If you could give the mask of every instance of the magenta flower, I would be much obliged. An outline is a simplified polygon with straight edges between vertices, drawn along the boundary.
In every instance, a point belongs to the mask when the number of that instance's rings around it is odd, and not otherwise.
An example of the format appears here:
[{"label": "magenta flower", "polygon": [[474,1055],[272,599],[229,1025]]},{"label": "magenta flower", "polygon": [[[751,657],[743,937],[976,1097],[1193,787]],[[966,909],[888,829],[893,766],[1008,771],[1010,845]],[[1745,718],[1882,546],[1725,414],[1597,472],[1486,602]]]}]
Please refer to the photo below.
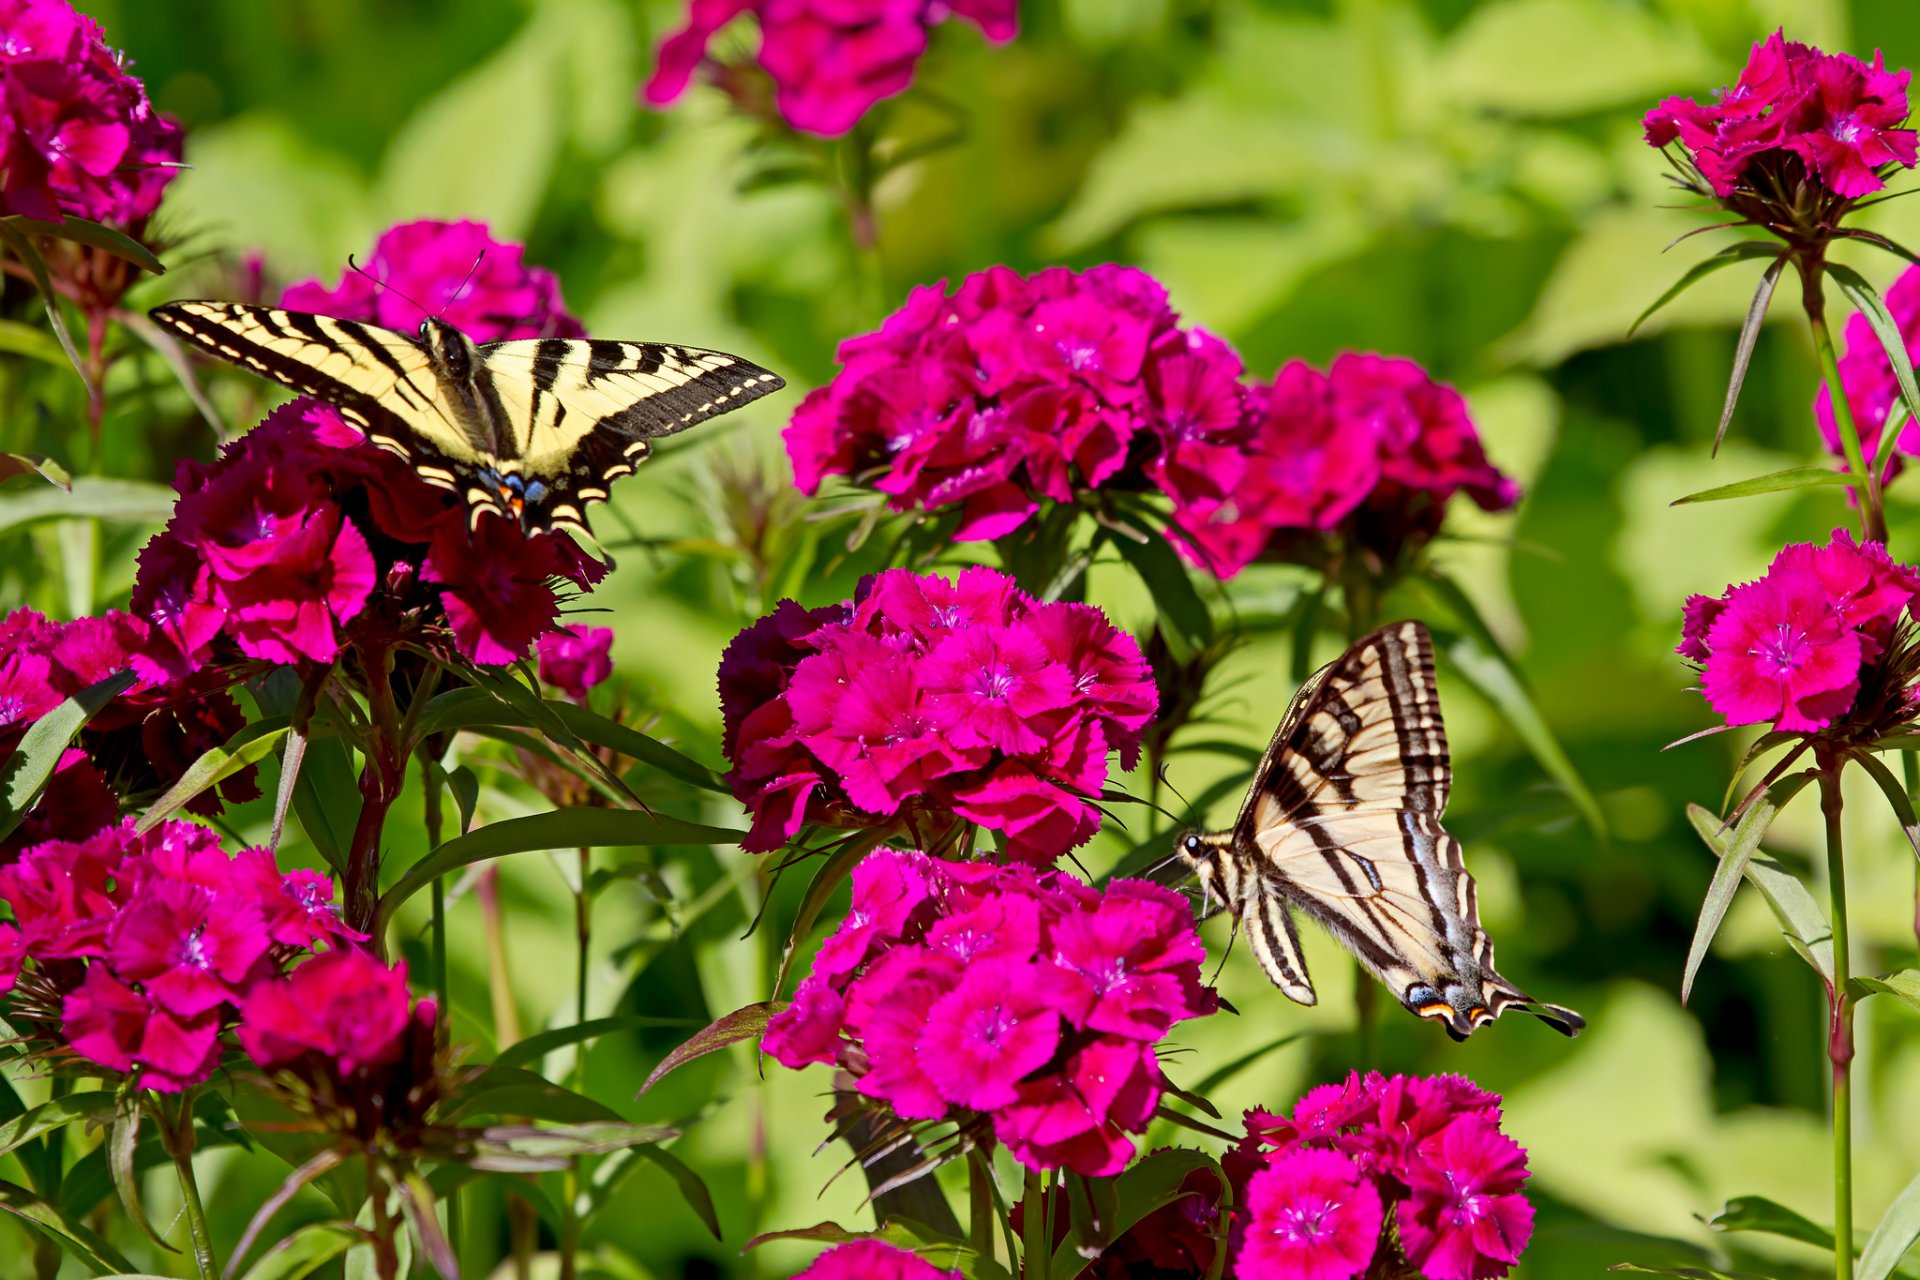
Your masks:
[{"label": "magenta flower", "polygon": [[1234,1274],[1247,1280],[1349,1280],[1369,1264],[1377,1246],[1383,1217],[1379,1191],[1346,1156],[1332,1150],[1301,1148],[1280,1155],[1254,1176],[1248,1187],[1247,1220]]},{"label": "magenta flower", "polygon": [[1429,1280],[1481,1280],[1505,1274],[1510,1265],[1517,1262],[1531,1235],[1535,1211],[1521,1192],[1527,1174],[1525,1150],[1483,1116],[1466,1116],[1420,1144],[1418,1158],[1408,1166],[1409,1198],[1399,1204],[1397,1214],[1400,1236],[1409,1261]]},{"label": "magenta flower", "polygon": [[1055,267],[1025,278],[1002,266],[967,278],[950,296],[942,285],[921,288],[875,333],[848,339],[840,348],[841,373],[803,400],[784,436],[799,486],[811,495],[828,475],[843,475],[886,496],[890,509],[952,514],[955,540],[992,540],[1018,529],[1046,502],[1071,502],[1085,489],[1158,487],[1181,504],[1221,501],[1240,477],[1246,425],[1241,360],[1226,344],[1198,329],[1182,329],[1159,284],[1135,269],[1104,265],[1081,273]]},{"label": "magenta flower", "polygon": [[770,1020],[761,1048],[789,1067],[830,1062],[855,1076],[857,1093],[908,1121],[953,1121],[997,1140],[1030,1169],[1067,1168],[1092,1176],[1111,1176],[1125,1167],[1165,1088],[1154,1046],[1179,1022],[1214,1011],[1215,994],[1200,983],[1203,951],[1185,900],[1161,886],[1121,879],[1098,892],[1063,874],[1021,866],[947,861],[883,847],[856,868],[853,911],[823,946],[790,1006]]},{"label": "magenta flower", "polygon": [[719,679],[729,784],[755,818],[745,849],[762,852],[781,846],[809,822],[852,827],[890,826],[930,838],[963,819],[999,833],[1011,856],[1045,864],[1090,838],[1099,823],[1092,801],[1105,785],[1112,751],[1130,769],[1157,699],[1137,643],[1089,605],[1037,602],[996,571],[972,567],[953,581],[896,569],[866,579],[853,602],[808,612],[789,602],[737,636],[721,661]]},{"label": "magenta flower", "polygon": [[[1847,321],[1838,366],[1849,409],[1860,435],[1863,454],[1869,460],[1876,456],[1886,424],[1901,393],[1889,359],[1865,315],[1855,312]],[[1912,267],[1903,272],[1885,294],[1884,301],[1905,342],[1910,358],[1920,358],[1920,267]],[[1823,384],[1814,401],[1815,418],[1830,451],[1837,457],[1843,452],[1830,389]],[[1898,472],[1902,456],[1920,456],[1920,425],[1910,421],[1903,426],[1885,479]]]},{"label": "magenta flower", "polygon": [[1238,480],[1217,497],[1175,506],[1175,514],[1192,558],[1219,577],[1231,577],[1257,558],[1271,558],[1323,565],[1344,548],[1366,551],[1389,567],[1439,533],[1448,500],[1462,491],[1485,511],[1508,510],[1518,502],[1519,488],[1488,461],[1462,396],[1409,360],[1348,352],[1337,357],[1324,375],[1299,360],[1286,365],[1271,383],[1251,391],[1252,428]]},{"label": "magenta flower", "polygon": [[1015,0],[692,0],[686,26],[661,44],[658,66],[642,91],[645,102],[660,108],[679,99],[708,56],[708,47],[719,30],[744,13],[753,12],[762,31],[758,61],[773,82],[778,112],[793,129],[832,137],[848,132],[875,104],[908,88],[933,26],[951,15],[967,18],[995,42],[1009,41],[1017,32]]},{"label": "magenta flower", "polygon": [[612,673],[610,650],[614,635],[612,628],[573,624],[541,636],[537,644],[540,679],[577,701],[584,701],[589,689],[606,680]]},{"label": "magenta flower", "polygon": [[115,973],[128,980],[140,982],[156,1005],[180,1017],[193,1017],[234,1001],[272,945],[261,911],[255,905],[195,884],[151,880],[140,887],[116,915],[108,935],[106,958]]},{"label": "magenta flower", "polygon": [[1892,561],[1881,543],[1856,544],[1845,530],[1838,530],[1827,545],[1793,544],[1780,551],[1761,580],[1731,587],[1722,598],[1691,597],[1679,653],[1702,666],[1701,690],[1710,706],[1731,724],[1772,722],[1779,730],[1817,733],[1853,712],[1867,673],[1885,656],[1898,624],[1920,592],[1920,573]]},{"label": "magenta flower", "polygon": [[439,317],[463,331],[476,343],[544,337],[584,338],[584,328],[566,311],[554,273],[527,263],[522,245],[496,240],[481,222],[422,220],[393,226],[379,237],[361,272],[348,271],[331,290],[316,279],[295,284],[282,292],[281,307],[368,322],[411,333],[426,319]]},{"label": "magenta flower", "polygon": [[794,1280],[961,1280],[959,1270],[943,1270],[905,1249],[877,1240],[859,1240],[835,1246],[822,1254]]},{"label": "magenta flower", "polygon": [[241,1004],[238,1034],[242,1047],[258,1066],[269,1071],[286,1067],[310,1054],[324,1060],[329,1070],[346,1077],[395,1062],[401,1054],[404,1036],[413,1019],[404,961],[390,967],[360,948],[347,947],[316,956],[282,979],[256,985]]}]

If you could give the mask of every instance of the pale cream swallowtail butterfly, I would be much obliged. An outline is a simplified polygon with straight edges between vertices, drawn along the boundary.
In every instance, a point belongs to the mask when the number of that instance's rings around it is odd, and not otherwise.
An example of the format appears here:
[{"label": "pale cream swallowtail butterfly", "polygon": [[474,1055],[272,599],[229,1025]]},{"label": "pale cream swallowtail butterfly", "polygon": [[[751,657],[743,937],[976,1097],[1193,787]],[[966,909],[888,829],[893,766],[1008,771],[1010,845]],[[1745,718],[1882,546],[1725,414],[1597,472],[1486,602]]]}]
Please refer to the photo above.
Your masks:
[{"label": "pale cream swallowtail butterfly", "polygon": [[1232,830],[1181,835],[1175,851],[1199,877],[1207,894],[1235,914],[1263,971],[1284,994],[1303,1005],[1317,1003],[1290,911],[1296,908],[1322,924],[1415,1014],[1438,1021],[1458,1040],[1518,1005],[1570,1037],[1585,1025],[1577,1012],[1535,1000],[1495,971],[1492,944],[1479,922],[1475,883],[1463,864],[1460,844],[1440,825],[1452,779],[1429,634],[1420,623],[1406,620],[1365,635],[1300,689],[1262,759]]},{"label": "pale cream swallowtail butterfly", "polygon": [[335,406],[344,420],[378,446],[403,457],[424,480],[462,496],[472,522],[493,511],[531,533],[556,526],[585,529],[585,507],[607,498],[611,481],[632,473],[651,451],[650,441],[735,409],[785,385],[779,376],[733,355],[674,344],[599,340],[535,339],[476,344],[444,320],[427,319],[415,335],[351,320],[219,301],[181,301],[157,307],[149,314],[165,329],[205,352]]}]

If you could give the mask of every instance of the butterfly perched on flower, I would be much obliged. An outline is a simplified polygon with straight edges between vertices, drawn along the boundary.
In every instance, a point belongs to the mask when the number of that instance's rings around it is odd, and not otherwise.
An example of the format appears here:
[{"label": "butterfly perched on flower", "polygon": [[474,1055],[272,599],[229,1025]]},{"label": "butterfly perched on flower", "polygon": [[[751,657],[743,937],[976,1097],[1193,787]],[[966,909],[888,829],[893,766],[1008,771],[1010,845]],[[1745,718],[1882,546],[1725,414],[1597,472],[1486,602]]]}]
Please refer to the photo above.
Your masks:
[{"label": "butterfly perched on flower", "polygon": [[734,355],[672,344],[553,338],[474,343],[459,329],[439,319],[427,318],[416,335],[348,319],[218,301],[181,301],[158,307],[150,315],[162,327],[209,354],[336,406],[345,421],[375,444],[402,457],[428,482],[464,497],[473,523],[491,511],[531,533],[554,527],[585,528],[585,506],[606,499],[611,481],[632,473],[651,451],[651,441],[727,412],[784,386],[783,378]]},{"label": "butterfly perched on flower", "polygon": [[1566,1035],[1576,1034],[1585,1021],[1571,1010],[1537,1001],[1495,972],[1492,943],[1479,924],[1475,884],[1463,864],[1459,843],[1440,826],[1452,776],[1434,671],[1431,639],[1423,625],[1407,620],[1365,635],[1300,689],[1262,759],[1233,829],[1222,833],[1187,833],[1176,842],[1176,853],[1237,918],[1267,976],[1288,997],[1308,1006],[1317,1002],[1289,908],[1297,908],[1321,923],[1415,1014],[1439,1021],[1456,1040],[1491,1022],[1508,1006],[1522,1006]]}]

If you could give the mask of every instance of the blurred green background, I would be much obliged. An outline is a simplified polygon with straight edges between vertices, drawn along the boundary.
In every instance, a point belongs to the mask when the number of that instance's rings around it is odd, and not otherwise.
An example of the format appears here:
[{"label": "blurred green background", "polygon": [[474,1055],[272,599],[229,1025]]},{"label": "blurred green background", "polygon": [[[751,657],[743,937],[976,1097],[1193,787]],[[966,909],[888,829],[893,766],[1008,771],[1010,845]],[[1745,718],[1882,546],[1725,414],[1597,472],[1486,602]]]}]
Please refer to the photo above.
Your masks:
[{"label": "blurred green background", "polygon": [[[966,110],[962,142],[888,176],[878,191],[887,307],[910,286],[987,267],[1131,261],[1158,275],[1187,319],[1230,338],[1256,374],[1353,347],[1413,356],[1467,392],[1494,460],[1528,486],[1517,520],[1461,511],[1437,551],[1520,656],[1540,705],[1605,808],[1612,839],[1599,842],[1497,717],[1460,685],[1443,685],[1460,781],[1452,810],[1506,974],[1592,1020],[1571,1044],[1516,1016],[1456,1047],[1431,1026],[1385,1010],[1375,1066],[1464,1073],[1508,1095],[1508,1127],[1530,1149],[1539,1226],[1521,1276],[1592,1276],[1614,1261],[1696,1262],[1734,1242],[1702,1225],[1731,1194],[1763,1193],[1823,1222],[1830,1216],[1820,992],[1750,893],[1738,901],[1685,1009],[1675,994],[1693,918],[1712,865],[1681,812],[1688,801],[1717,806],[1737,744],[1729,736],[1661,751],[1709,720],[1672,650],[1683,595],[1758,574],[1778,543],[1845,522],[1837,490],[1672,510],[1672,497],[1811,457],[1813,362],[1786,295],[1761,343],[1728,448],[1707,454],[1750,277],[1722,273],[1628,342],[1631,318],[1714,241],[1662,247],[1701,220],[1677,209],[1637,121],[1658,97],[1727,83],[1764,32],[1920,63],[1920,5],[1880,0],[1023,0],[1021,37],[994,49],[962,22],[940,30],[920,81]],[[242,254],[260,252],[272,283],[338,273],[394,220],[478,216],[560,275],[568,304],[602,337],[672,339],[738,351],[787,374],[794,389],[663,448],[599,523],[621,565],[588,603],[606,610],[632,706],[692,754],[718,764],[714,668],[726,640],[785,589],[814,604],[844,596],[886,541],[838,556],[839,529],[797,525],[777,432],[803,389],[831,375],[834,343],[878,319],[853,278],[835,200],[816,186],[759,182],[751,128],[702,87],[665,115],[635,105],[656,41],[681,18],[682,0],[98,0],[84,4],[189,132],[187,173],[162,211],[177,269],[142,301],[229,288]],[[817,1155],[827,1073],[757,1072],[745,1049],[703,1060],[635,1103],[637,1084],[684,1030],[601,1040],[587,1062],[591,1093],[637,1119],[691,1121],[676,1151],[713,1184],[726,1239],[716,1244],[650,1167],[619,1183],[586,1239],[599,1275],[789,1276],[812,1246],[739,1247],[762,1230],[869,1220],[837,1148]],[[676,859],[660,869],[678,915],[626,880],[601,896],[594,1010],[705,1019],[765,996],[780,932],[738,940],[764,870],[737,856]],[[1283,1035],[1311,1033],[1260,1059],[1213,1094],[1222,1111],[1275,1107],[1356,1064],[1352,966],[1320,935],[1308,940],[1323,1003],[1291,1006],[1238,954],[1219,978],[1239,1012],[1190,1028],[1169,1068],[1184,1083]],[[122,364],[100,440],[80,426],[78,389],[0,368],[7,448],[40,448],[81,471],[163,482],[177,456],[208,457],[216,441],[151,358]],[[561,860],[522,855],[504,869],[511,993],[491,989],[476,903],[454,901],[457,1035],[490,1046],[503,994],[528,1031],[569,1021],[572,911]],[[146,524],[44,519],[18,480],[0,495],[0,599],[69,614],[123,603]],[[1920,1037],[1907,1011],[1877,1000],[1863,1014],[1858,1216],[1869,1224],[1920,1165]],[[1876,796],[1860,795],[1849,816],[1859,971],[1915,963],[1912,858]],[[1220,674],[1208,735],[1263,744],[1291,689],[1284,636],[1239,649]],[[209,1197],[225,1243],[284,1166],[226,1149],[208,1156]],[[1298,575],[1260,567],[1221,597],[1250,616],[1292,600]],[[1819,818],[1805,799],[1768,842],[1788,865],[1810,868]],[[1169,779],[1195,797],[1245,766],[1215,755],[1175,753]],[[1120,571],[1101,568],[1093,592],[1129,627],[1147,626],[1151,607]],[[495,1201],[475,1197],[470,1264],[490,1267],[504,1236]],[[1896,555],[1920,557],[1913,481],[1891,487]],[[1746,1236],[1773,1275],[1820,1268],[1817,1253]],[[1920,244],[1920,202],[1892,202],[1867,223]],[[778,519],[765,564],[741,550],[733,528],[770,510]],[[530,795],[487,774],[486,816],[526,811]],[[0,1275],[27,1275],[23,1236],[0,1224]],[[222,382],[222,405],[244,426],[258,388]],[[909,103],[894,118],[907,133],[939,123]],[[156,1177],[150,1208],[166,1227],[172,1192]],[[1086,859],[1097,873],[1123,845],[1104,837]],[[1894,260],[1852,257],[1883,288]],[[416,850],[423,836],[401,822],[388,845]],[[1211,824],[1229,819],[1238,790],[1212,805]]]}]

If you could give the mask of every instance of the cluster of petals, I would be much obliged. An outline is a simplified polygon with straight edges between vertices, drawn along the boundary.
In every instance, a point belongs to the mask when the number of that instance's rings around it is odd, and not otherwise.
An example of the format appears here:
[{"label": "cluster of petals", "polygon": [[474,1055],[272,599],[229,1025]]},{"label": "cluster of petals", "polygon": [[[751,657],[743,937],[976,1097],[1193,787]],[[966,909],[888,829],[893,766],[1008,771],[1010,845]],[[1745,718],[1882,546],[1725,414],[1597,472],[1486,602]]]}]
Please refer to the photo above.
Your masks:
[{"label": "cluster of petals", "polygon": [[1507,510],[1518,502],[1519,487],[1489,462],[1463,397],[1410,359],[1344,352],[1323,372],[1297,359],[1282,368],[1271,383],[1255,385],[1249,396],[1250,426],[1237,479],[1221,497],[1176,506],[1176,516],[1192,557],[1219,577],[1229,577],[1262,556],[1291,559],[1307,551],[1319,535],[1335,531],[1391,564],[1405,547],[1438,533],[1448,499],[1463,491],[1485,511]]},{"label": "cluster of petals", "polygon": [[229,857],[214,832],[195,824],[167,821],[141,833],[130,819],[79,841],[51,841],[32,847],[0,872],[0,896],[14,922],[0,926],[0,993],[12,992],[25,1021],[46,1020],[45,1030],[83,1059],[115,1072],[137,1074],[142,1086],[170,1092],[205,1079],[220,1059],[222,1032],[255,985],[272,979],[289,958],[317,945],[359,940],[340,920],[327,877],[308,871],[280,872],[270,851],[254,847]]},{"label": "cluster of petals", "polygon": [[231,655],[269,664],[330,663],[361,640],[390,647],[402,640],[450,630],[453,649],[475,662],[496,665],[518,660],[557,620],[556,578],[583,590],[604,576],[605,566],[562,535],[527,536],[503,519],[484,517],[470,529],[466,510],[453,496],[422,481],[404,462],[367,442],[326,405],[298,399],[276,410],[208,465],[181,462],[175,481],[180,497],[169,524],[143,550],[132,602],[133,611],[170,642],[181,666],[196,667]]},{"label": "cluster of petals", "polygon": [[1894,562],[1881,542],[1858,543],[1842,528],[1825,545],[1798,543],[1783,547],[1760,580],[1731,586],[1721,597],[1694,595],[1686,601],[1682,640],[1675,651],[1701,668],[1701,689],[1709,705],[1732,725],[1768,723],[1785,732],[1819,732],[1850,713],[1868,672],[1886,655],[1898,628],[1920,593],[1920,571]]},{"label": "cluster of petals", "polygon": [[[45,840],[82,838],[117,820],[123,804],[148,798],[175,782],[205,750],[225,743],[245,722],[239,706],[213,673],[171,671],[153,657],[167,649],[140,618],[116,611],[66,622],[54,621],[22,607],[0,619],[0,760],[13,751],[31,726],[66,699],[118,674],[131,673],[133,682],[94,714],[59,763],[41,799],[0,847],[0,859]],[[220,811],[222,800],[238,802],[257,797],[256,771],[248,767],[188,803],[188,810],[208,816]]]},{"label": "cluster of petals", "polygon": [[642,90],[643,100],[657,107],[672,103],[684,93],[720,30],[743,14],[754,14],[761,32],[758,61],[773,83],[778,114],[794,129],[825,136],[846,134],[876,103],[907,90],[928,43],[930,28],[952,15],[970,20],[995,42],[1005,42],[1017,34],[1017,0],[692,0],[686,25],[661,44],[657,68]]},{"label": "cluster of petals", "polygon": [[793,1280],[960,1280],[961,1272],[955,1269],[941,1269],[909,1250],[878,1240],[867,1239],[841,1244],[822,1253]]},{"label": "cluster of petals", "polygon": [[536,644],[539,679],[577,701],[584,701],[589,690],[609,678],[612,672],[611,649],[614,633],[611,628],[572,624],[541,636]]},{"label": "cluster of petals", "polygon": [[[1882,433],[1900,396],[1899,383],[1886,353],[1865,314],[1857,312],[1848,319],[1843,338],[1844,349],[1837,362],[1850,413],[1860,436],[1863,453],[1869,461],[1877,455]],[[1920,266],[1907,268],[1887,291],[1883,300],[1899,331],[1911,359],[1920,358]],[[1838,457],[1844,454],[1829,387],[1823,385],[1815,397],[1815,416],[1828,448]],[[1900,455],[1920,457],[1920,425],[1909,419],[1902,428],[1888,476],[1900,465]]]},{"label": "cluster of petals", "polygon": [[1136,269],[1105,264],[1083,272],[1053,267],[1026,278],[1004,266],[971,276],[949,295],[944,284],[920,287],[877,333],[856,336],[840,345],[841,372],[801,403],[784,435],[798,486],[811,495],[828,475],[844,475],[885,495],[894,511],[957,512],[956,540],[993,540],[1022,526],[1044,501],[1069,502],[1086,489],[1162,489],[1179,505],[1223,502],[1239,480],[1247,425],[1242,361],[1226,343],[1199,329],[1182,327],[1160,284]]},{"label": "cluster of petals", "polygon": [[1829,54],[1776,33],[1756,44],[1739,80],[1708,103],[1677,97],[1667,99],[1644,117],[1647,143],[1663,148],[1677,141],[1717,195],[1724,197],[1754,185],[1760,172],[1781,180],[1804,174],[1837,196],[1852,199],[1883,189],[1887,171],[1894,165],[1914,167],[1917,147],[1916,130],[1903,127],[1908,117],[1910,70],[1888,71],[1878,50],[1870,64],[1846,54]]},{"label": "cluster of petals", "polygon": [[1112,751],[1131,769],[1158,701],[1152,676],[1133,637],[1115,628],[1098,608],[1076,603],[1038,603],[1003,573],[974,566],[954,580],[898,568],[864,579],[853,601],[808,611],[790,600],[736,636],[722,658],[718,674],[729,785],[754,816],[748,851],[777,849],[809,822],[846,827],[895,827],[925,839],[946,834],[957,817],[998,833],[1007,855],[1045,865],[1092,837],[1100,821],[1092,800],[1103,791]]},{"label": "cluster of petals", "polygon": [[380,236],[362,267],[345,272],[335,288],[311,279],[285,289],[280,302],[285,308],[371,323],[410,333],[428,318],[439,318],[457,327],[476,343],[548,337],[575,338],[586,336],[581,324],[565,309],[556,275],[526,261],[523,245],[495,240],[484,222],[421,220],[393,226]]},{"label": "cluster of petals", "polygon": [[1061,873],[1024,866],[942,860],[883,847],[855,868],[851,913],[821,946],[791,1005],[771,1020],[761,1047],[788,1067],[833,1062],[856,1078],[858,1092],[907,1121],[960,1121],[984,1114],[995,1138],[1026,1166],[1110,1177],[1126,1166],[1165,1086],[1154,1047],[1178,1022],[1214,1012],[1215,994],[1200,982],[1204,951],[1185,898],[1145,881],[1116,881],[1099,891]]},{"label": "cluster of petals", "polygon": [[1223,1162],[1236,1191],[1228,1273],[1246,1280],[1347,1280],[1361,1274],[1403,1274],[1400,1262],[1427,1280],[1489,1280],[1506,1274],[1528,1244],[1535,1214],[1522,1189],[1527,1174],[1525,1149],[1501,1131],[1500,1099],[1459,1076],[1413,1077],[1351,1074],[1344,1082],[1309,1090],[1288,1118],[1261,1111],[1247,1113],[1247,1136]]},{"label": "cluster of petals", "polygon": [[0,147],[0,213],[57,222],[67,214],[128,226],[151,216],[181,157],[181,129],[151,108],[143,83],[128,72],[120,55],[105,45],[99,26],[64,0],[0,0]]}]

